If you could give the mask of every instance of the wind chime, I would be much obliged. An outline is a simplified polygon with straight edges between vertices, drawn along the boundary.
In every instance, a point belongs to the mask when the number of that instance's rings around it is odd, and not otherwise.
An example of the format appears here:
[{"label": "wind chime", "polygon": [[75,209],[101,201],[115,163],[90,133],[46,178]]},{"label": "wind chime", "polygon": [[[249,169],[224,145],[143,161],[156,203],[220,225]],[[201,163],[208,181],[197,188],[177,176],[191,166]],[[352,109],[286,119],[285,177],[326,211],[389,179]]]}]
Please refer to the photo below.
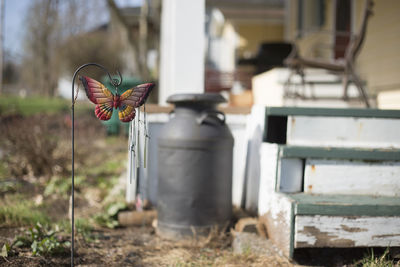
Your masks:
[{"label": "wind chime", "polygon": [[[105,121],[111,118],[114,109],[119,109],[118,113],[119,119],[123,122],[130,122],[129,158],[132,167],[130,169],[130,184],[133,178],[137,182],[138,169],[140,165],[138,152],[140,151],[140,124],[143,123],[144,144],[143,167],[146,168],[147,162],[147,146],[149,135],[148,136],[145,107],[145,102],[155,84],[151,83],[146,83],[127,90],[121,94],[118,93],[118,87],[122,82],[122,76],[118,71],[119,79],[113,79],[107,69],[102,65],[95,63],[88,63],[79,67],[74,73],[72,81],[72,104],[71,108],[72,126],[72,170],[71,209],[71,266],[74,266],[74,174],[74,107],[79,91],[79,86],[75,89],[74,83],[78,72],[84,68],[90,66],[94,66],[100,68],[107,73],[111,83],[115,90],[115,95],[110,91],[101,83],[91,78],[84,76],[79,76],[79,79],[83,85],[87,96],[92,103],[96,104],[95,109],[95,115],[101,120]],[[143,120],[141,120],[140,108],[143,104]]]}]

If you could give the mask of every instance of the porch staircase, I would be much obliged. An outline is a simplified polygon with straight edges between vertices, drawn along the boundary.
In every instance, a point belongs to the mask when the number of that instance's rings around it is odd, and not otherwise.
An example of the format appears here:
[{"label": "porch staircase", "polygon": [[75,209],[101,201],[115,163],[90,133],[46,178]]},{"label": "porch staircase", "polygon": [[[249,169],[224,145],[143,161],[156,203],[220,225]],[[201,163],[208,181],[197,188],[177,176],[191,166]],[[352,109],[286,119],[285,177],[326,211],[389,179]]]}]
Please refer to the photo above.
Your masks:
[{"label": "porch staircase", "polygon": [[[348,99],[343,99],[343,87],[341,77],[325,70],[317,69],[305,69],[305,78],[304,82],[299,75],[293,75],[289,69],[281,68],[275,68],[271,70],[253,77],[253,89],[254,101],[256,105],[272,106],[319,107],[344,108],[359,108],[366,105],[360,100],[358,90],[354,84],[350,83],[348,89]],[[368,99],[375,106],[375,99]]]},{"label": "porch staircase", "polygon": [[377,247],[400,246],[400,111],[391,110],[270,107],[266,109],[264,141],[261,147],[261,162],[258,210],[260,217],[266,226],[269,237],[288,257],[292,257],[295,249],[309,247]]}]

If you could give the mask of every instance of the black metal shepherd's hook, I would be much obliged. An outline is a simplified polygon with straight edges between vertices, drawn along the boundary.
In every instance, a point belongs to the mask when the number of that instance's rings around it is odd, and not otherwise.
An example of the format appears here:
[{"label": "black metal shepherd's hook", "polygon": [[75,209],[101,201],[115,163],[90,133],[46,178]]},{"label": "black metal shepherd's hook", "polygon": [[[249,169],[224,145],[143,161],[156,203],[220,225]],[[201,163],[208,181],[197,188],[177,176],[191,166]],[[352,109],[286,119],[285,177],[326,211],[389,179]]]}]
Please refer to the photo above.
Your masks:
[{"label": "black metal shepherd's hook", "polygon": [[72,182],[71,195],[71,247],[71,266],[74,267],[74,113],[75,99],[74,84],[76,77],[79,71],[86,67],[91,66],[95,66],[100,68],[106,72],[113,86],[116,88],[122,83],[122,77],[119,71],[117,70],[120,79],[113,79],[108,70],[103,66],[99,64],[95,63],[87,63],[80,66],[74,73],[72,81],[72,104],[71,108],[72,126],[72,171],[71,178]]}]

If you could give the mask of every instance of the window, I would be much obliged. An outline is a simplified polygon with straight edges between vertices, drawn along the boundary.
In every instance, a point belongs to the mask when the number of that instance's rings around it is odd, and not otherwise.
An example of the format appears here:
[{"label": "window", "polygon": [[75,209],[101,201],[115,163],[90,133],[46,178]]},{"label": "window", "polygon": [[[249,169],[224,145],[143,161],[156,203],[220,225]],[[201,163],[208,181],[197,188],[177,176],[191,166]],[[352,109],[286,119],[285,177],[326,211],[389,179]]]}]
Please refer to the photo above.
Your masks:
[{"label": "window", "polygon": [[325,0],[298,0],[298,15],[297,17],[298,21],[297,26],[298,24],[298,37],[304,36],[308,32],[315,31],[319,29],[324,25],[325,21]]}]

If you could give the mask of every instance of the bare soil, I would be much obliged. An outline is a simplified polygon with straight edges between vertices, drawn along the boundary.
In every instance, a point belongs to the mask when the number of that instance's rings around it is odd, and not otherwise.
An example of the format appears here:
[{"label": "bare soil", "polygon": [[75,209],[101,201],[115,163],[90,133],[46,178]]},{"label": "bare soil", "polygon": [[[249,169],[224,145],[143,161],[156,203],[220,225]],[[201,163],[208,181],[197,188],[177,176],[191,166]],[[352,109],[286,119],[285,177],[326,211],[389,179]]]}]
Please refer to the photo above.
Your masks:
[{"label": "bare soil", "polygon": [[[93,232],[94,241],[90,242],[85,242],[82,238],[78,238],[75,259],[75,266],[294,266],[288,260],[275,254],[267,255],[258,255],[250,253],[234,254],[231,248],[231,237],[229,233],[197,240],[190,240],[175,242],[163,239],[157,236],[153,228],[148,226],[141,227],[132,227],[113,229],[101,229]],[[70,254],[58,256],[46,257],[39,256],[33,258],[27,249],[18,249],[17,254],[6,258],[0,258],[0,266],[70,266]],[[20,228],[4,228],[0,230],[0,244],[9,241],[17,234],[24,230]]]}]

